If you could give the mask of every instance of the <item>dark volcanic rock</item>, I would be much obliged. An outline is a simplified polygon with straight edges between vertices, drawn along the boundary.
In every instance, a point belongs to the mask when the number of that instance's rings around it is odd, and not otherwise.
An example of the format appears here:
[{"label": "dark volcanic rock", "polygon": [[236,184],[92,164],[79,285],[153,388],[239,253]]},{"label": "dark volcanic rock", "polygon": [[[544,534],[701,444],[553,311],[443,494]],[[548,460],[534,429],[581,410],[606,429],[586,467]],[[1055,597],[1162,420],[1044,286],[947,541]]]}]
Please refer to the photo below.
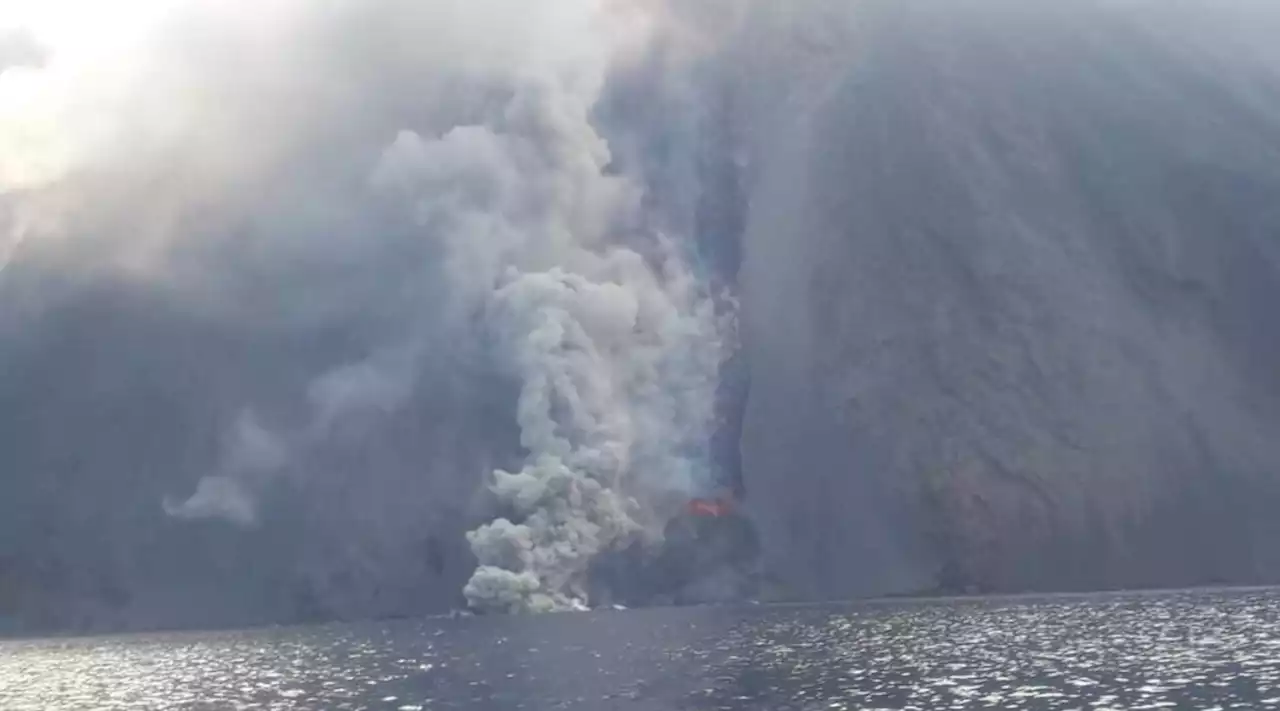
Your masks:
[{"label": "dark volcanic rock", "polygon": [[[1280,580],[1280,528],[1273,514],[1280,499],[1280,328],[1270,313],[1280,294],[1280,57],[1262,39],[1278,14],[1263,8],[1129,3],[859,3],[819,59],[801,54],[775,75],[810,71],[808,83],[758,133],[742,286],[753,375],[743,443],[746,480],[772,564],[808,596],[838,596],[934,586],[1005,590]],[[842,26],[829,16],[820,29],[829,34]]]}]

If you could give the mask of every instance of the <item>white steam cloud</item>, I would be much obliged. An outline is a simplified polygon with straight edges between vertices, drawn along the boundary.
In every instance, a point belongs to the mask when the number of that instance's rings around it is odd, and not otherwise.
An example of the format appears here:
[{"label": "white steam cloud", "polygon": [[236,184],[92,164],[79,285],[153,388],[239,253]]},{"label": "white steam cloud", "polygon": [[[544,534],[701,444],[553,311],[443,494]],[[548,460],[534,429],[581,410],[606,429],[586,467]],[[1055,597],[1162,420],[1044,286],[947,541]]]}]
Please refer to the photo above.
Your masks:
[{"label": "white steam cloud", "polygon": [[662,489],[689,489],[706,468],[697,458],[710,434],[717,372],[723,353],[721,325],[709,294],[692,279],[671,241],[652,239],[646,257],[623,245],[635,220],[637,189],[623,178],[608,175],[609,149],[591,125],[590,112],[598,97],[598,81],[575,86],[552,75],[520,81],[508,102],[485,124],[457,127],[434,139],[403,132],[386,151],[373,177],[375,187],[409,197],[416,221],[444,240],[454,297],[479,300],[484,327],[503,367],[520,382],[517,418],[528,460],[519,472],[495,471],[489,488],[519,521],[499,519],[468,534],[480,566],[464,590],[471,606],[508,611],[570,610],[587,604],[585,578],[592,559],[640,531],[635,494]]},{"label": "white steam cloud", "polygon": [[691,485],[698,463],[689,457],[709,434],[719,342],[714,311],[703,295],[688,290],[681,275],[658,275],[633,252],[617,251],[601,264],[597,273],[577,274],[559,270],[527,273],[511,270],[511,281],[496,292],[489,313],[512,368],[522,380],[518,419],[529,458],[521,472],[496,472],[492,490],[523,520],[519,525],[500,519],[468,535],[481,565],[464,591],[473,606],[538,611],[569,609],[586,604],[585,576],[592,558],[640,529],[633,515],[637,503],[627,495],[632,486]]},{"label": "white steam cloud", "polygon": [[[295,234],[266,235],[250,257],[288,268],[298,261],[322,259],[342,273],[376,268],[395,254],[394,267],[365,278],[388,281],[377,304],[410,304],[384,313],[378,337],[365,344],[366,356],[320,375],[305,392],[309,411],[297,426],[273,427],[258,407],[246,405],[225,439],[221,461],[184,500],[164,500],[167,514],[184,519],[220,518],[246,527],[267,518],[266,493],[285,477],[305,486],[310,453],[355,421],[395,415],[423,393],[424,373],[444,362],[437,354],[467,340],[519,389],[514,413],[525,463],[515,471],[475,471],[476,486],[486,488],[503,514],[466,536],[480,565],[463,592],[475,608],[512,612],[570,610],[589,605],[586,576],[596,556],[629,543],[657,517],[647,509],[664,495],[705,486],[718,370],[727,353],[732,319],[689,268],[690,235],[663,235],[647,220],[642,180],[619,167],[592,118],[614,67],[644,45],[656,6],[601,0],[433,0],[415,5],[387,0],[364,7],[342,2],[316,9],[285,2],[263,23],[194,1],[188,15],[173,10],[154,26],[163,34],[210,23],[208,45],[235,66],[263,63],[229,80],[203,62],[202,46],[150,40],[121,67],[151,67],[172,60],[156,78],[143,71],[85,96],[112,99],[96,108],[112,114],[85,137],[53,141],[47,156],[30,147],[0,162],[1,190],[55,193],[71,215],[101,209],[102,174],[135,178],[160,158],[186,172],[180,188],[163,183],[124,219],[123,250],[140,240],[189,257],[201,237],[185,216],[194,207],[252,204],[252,191],[270,188],[278,167],[327,142],[343,147],[348,173],[362,173],[349,209],[297,207],[297,215],[350,214],[375,204],[409,228],[395,235],[363,232],[356,242],[309,242]],[[333,60],[330,34],[358,24],[351,17],[413,28],[377,57],[362,74]],[[362,114],[361,92],[380,81],[395,83],[394,92],[422,92],[413,118],[396,127],[387,94],[365,96],[370,117]],[[75,97],[75,78],[96,79],[61,63],[55,46],[47,76],[58,80],[56,108],[94,106],[89,98]],[[45,118],[25,110],[0,116],[0,125],[22,125],[49,135],[75,134],[84,117]],[[182,293],[181,277],[151,260],[146,271]],[[365,130],[383,134],[382,143],[344,139]],[[129,137],[144,137],[137,157],[119,148]],[[23,92],[38,84],[42,69],[23,75]],[[254,100],[274,105],[279,112],[268,122]],[[280,285],[283,303],[309,303]],[[41,235],[67,237],[64,219]],[[324,298],[334,300],[342,284],[329,283]]]}]

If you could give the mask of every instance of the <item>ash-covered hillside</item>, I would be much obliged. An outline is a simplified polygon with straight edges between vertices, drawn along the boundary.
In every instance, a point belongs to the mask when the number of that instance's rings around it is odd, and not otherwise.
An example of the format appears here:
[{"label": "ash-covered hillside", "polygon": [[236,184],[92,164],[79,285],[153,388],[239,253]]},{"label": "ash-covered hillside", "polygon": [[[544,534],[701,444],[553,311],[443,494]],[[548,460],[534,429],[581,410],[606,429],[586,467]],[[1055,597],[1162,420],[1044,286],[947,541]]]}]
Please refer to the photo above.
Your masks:
[{"label": "ash-covered hillside", "polygon": [[1009,590],[1274,581],[1280,574],[1280,531],[1273,514],[1280,495],[1280,329],[1269,314],[1280,295],[1280,60],[1270,40],[1278,14],[1261,3],[869,3],[847,13],[844,34],[792,17],[811,49],[776,63],[764,59],[741,79],[750,85],[810,69],[809,84],[786,105],[761,96],[767,126],[758,135],[741,281],[752,374],[742,449],[745,475],[775,565],[812,597],[910,589]]}]

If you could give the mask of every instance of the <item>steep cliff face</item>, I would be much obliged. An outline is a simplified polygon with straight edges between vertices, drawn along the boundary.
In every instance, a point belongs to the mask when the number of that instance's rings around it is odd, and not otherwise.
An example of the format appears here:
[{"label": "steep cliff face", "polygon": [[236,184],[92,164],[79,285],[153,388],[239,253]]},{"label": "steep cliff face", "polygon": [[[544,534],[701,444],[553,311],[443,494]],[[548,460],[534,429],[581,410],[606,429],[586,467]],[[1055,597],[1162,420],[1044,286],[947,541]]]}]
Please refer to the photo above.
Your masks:
[{"label": "steep cliff face", "polygon": [[[1280,297],[1280,92],[1275,51],[1260,43],[1261,32],[1220,9],[1127,4],[863,3],[836,48],[842,59],[816,68],[818,89],[799,97],[759,139],[741,285],[753,373],[743,446],[746,478],[774,564],[810,597],[932,588],[1026,589],[1274,580],[1280,575],[1274,507],[1279,501],[1280,330],[1267,313]],[[1274,11],[1248,15],[1275,28]]]}]

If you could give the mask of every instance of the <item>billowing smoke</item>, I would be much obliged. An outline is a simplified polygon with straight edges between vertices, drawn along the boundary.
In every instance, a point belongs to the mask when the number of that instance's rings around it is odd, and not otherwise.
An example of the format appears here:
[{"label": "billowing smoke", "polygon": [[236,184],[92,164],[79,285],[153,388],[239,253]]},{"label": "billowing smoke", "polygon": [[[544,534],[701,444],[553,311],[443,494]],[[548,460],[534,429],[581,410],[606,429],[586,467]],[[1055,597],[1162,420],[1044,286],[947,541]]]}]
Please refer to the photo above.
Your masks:
[{"label": "billowing smoke", "polygon": [[516,521],[500,518],[468,534],[480,566],[464,590],[471,605],[482,609],[550,611],[585,605],[585,576],[593,558],[641,531],[635,514],[643,498],[664,491],[688,491],[710,474],[705,455],[713,417],[716,377],[723,354],[722,323],[706,290],[691,277],[678,246],[662,237],[637,233],[638,189],[625,178],[609,174],[610,152],[589,121],[599,83],[575,87],[552,75],[519,82],[505,104],[484,124],[457,127],[434,139],[403,132],[384,154],[372,178],[376,187],[408,197],[417,222],[444,239],[451,297],[476,301],[481,332],[496,351],[498,365],[520,384],[517,418],[527,459],[520,472],[495,471],[489,488]]},{"label": "billowing smoke", "polygon": [[[640,502],[663,493],[705,487],[710,468],[705,455],[712,424],[717,370],[725,353],[726,315],[718,313],[708,292],[688,270],[679,244],[663,237],[638,233],[638,190],[628,179],[608,174],[610,152],[589,122],[595,96],[575,91],[555,76],[520,80],[487,123],[458,126],[430,139],[406,130],[384,151],[371,176],[371,188],[400,200],[426,235],[441,243],[453,313],[477,312],[478,335],[493,347],[497,364],[521,385],[516,415],[528,461],[518,473],[496,471],[488,487],[520,523],[501,518],[468,535],[480,566],[465,591],[472,606],[515,611],[568,609],[585,604],[584,575],[595,556],[641,532]],[[178,516],[219,515],[244,524],[254,520],[254,492],[286,462],[274,440],[248,417],[236,426],[227,473],[205,478],[189,500],[166,508]],[[335,419],[372,404],[393,410],[406,399],[414,373],[412,359],[399,369],[373,360],[325,376],[312,388],[316,417],[303,439],[322,440]]]},{"label": "billowing smoke", "polygon": [[513,369],[523,382],[518,417],[529,459],[519,473],[496,472],[492,490],[520,517],[520,525],[502,518],[468,535],[481,565],[465,590],[473,606],[557,611],[585,604],[585,575],[593,558],[638,531],[633,493],[642,488],[688,491],[710,472],[702,452],[710,431],[715,380],[720,355],[715,311],[673,259],[657,275],[636,253],[623,250],[608,255],[592,272],[577,275],[557,268],[541,273],[510,272],[511,281],[497,290],[490,313]]},{"label": "billowing smoke", "polygon": [[[105,271],[164,290],[180,307],[209,318],[293,331],[340,325],[357,333],[343,360],[311,377],[298,398],[251,394],[220,436],[218,461],[184,495],[164,497],[163,512],[177,520],[219,520],[249,528],[269,525],[276,493],[305,491],[335,444],[405,415],[418,399],[445,398],[439,383],[478,379],[510,384],[516,394],[509,413],[519,430],[518,467],[477,469],[473,460],[421,463],[420,477],[465,477],[488,496],[491,519],[466,535],[479,566],[464,591],[475,608],[508,611],[568,610],[589,604],[584,582],[593,559],[660,529],[662,502],[707,487],[718,370],[730,350],[733,314],[693,269],[693,234],[673,233],[646,197],[648,176],[616,156],[596,122],[611,72],[642,57],[662,22],[653,5],[587,0],[530,3],[519,0],[386,2],[278,5],[263,19],[194,0],[147,16],[153,31],[95,54],[52,55],[48,68],[23,69],[22,84],[50,107],[46,115],[13,110],[3,125],[45,129],[49,142],[0,159],[6,192],[37,227],[9,228],[7,247],[71,270]],[[510,461],[509,444],[498,437],[486,461]],[[87,63],[110,55],[114,73],[100,77]],[[59,89],[40,92],[41,76],[59,80]],[[7,59],[6,63],[38,64],[39,54]],[[387,46],[364,46],[364,31]],[[107,117],[89,125],[84,109]],[[469,373],[450,374],[469,357]]]}]

